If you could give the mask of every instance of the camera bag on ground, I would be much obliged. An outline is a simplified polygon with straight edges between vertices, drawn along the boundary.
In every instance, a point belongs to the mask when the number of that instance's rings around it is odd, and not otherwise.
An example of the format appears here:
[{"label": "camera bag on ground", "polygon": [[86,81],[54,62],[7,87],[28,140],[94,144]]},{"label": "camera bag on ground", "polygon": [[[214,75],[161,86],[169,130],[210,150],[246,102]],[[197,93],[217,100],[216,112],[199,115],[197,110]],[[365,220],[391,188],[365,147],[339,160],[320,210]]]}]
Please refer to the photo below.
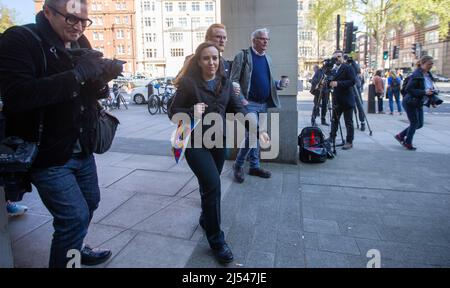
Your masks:
[{"label": "camera bag on ground", "polygon": [[320,128],[312,126],[310,127],[305,127],[298,136],[299,154],[300,161],[306,163],[322,163],[326,161],[328,157],[328,151],[323,134]]},{"label": "camera bag on ground", "polygon": [[[5,191],[5,196],[6,200],[15,201],[21,201],[25,192],[32,192],[30,175],[29,171],[37,155],[43,131],[43,111],[39,111],[39,125],[38,138],[37,142],[28,142],[18,137],[12,136],[0,140],[0,173]],[[41,49],[44,61],[42,76],[44,75],[47,69],[47,60],[42,45],[42,40],[33,29],[36,26],[33,24],[20,26],[28,31],[38,42]],[[2,41],[1,36],[0,41]],[[2,135],[4,135],[2,130]]]}]

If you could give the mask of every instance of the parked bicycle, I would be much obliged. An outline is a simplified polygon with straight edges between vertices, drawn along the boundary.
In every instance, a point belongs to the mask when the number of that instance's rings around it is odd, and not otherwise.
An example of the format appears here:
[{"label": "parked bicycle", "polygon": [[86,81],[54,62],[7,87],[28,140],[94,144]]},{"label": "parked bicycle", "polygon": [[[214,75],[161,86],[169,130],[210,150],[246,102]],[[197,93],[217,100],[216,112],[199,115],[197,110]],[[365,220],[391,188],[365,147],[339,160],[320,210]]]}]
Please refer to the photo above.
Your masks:
[{"label": "parked bicycle", "polygon": [[128,109],[127,103],[122,93],[123,93],[122,88],[125,85],[123,84],[120,85],[115,83],[113,86],[112,90],[108,98],[102,100],[102,104],[105,109],[110,110],[116,109],[120,109],[121,103],[122,103],[125,108]]},{"label": "parked bicycle", "polygon": [[[167,106],[170,99],[174,96],[175,92],[175,90],[173,86],[166,85],[162,86],[161,85],[161,84],[154,85],[154,86],[156,94],[151,95],[148,100],[148,110],[151,115],[155,115],[157,113],[167,113]],[[159,88],[164,88],[164,92],[160,95]]]}]

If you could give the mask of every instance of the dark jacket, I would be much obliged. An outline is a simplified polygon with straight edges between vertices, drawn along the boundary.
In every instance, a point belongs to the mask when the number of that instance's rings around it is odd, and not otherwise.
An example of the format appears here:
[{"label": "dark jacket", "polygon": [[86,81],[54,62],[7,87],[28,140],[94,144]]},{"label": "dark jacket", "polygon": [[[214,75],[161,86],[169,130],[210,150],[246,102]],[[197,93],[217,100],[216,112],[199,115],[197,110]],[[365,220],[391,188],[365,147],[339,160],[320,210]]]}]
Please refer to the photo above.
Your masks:
[{"label": "dark jacket", "polygon": [[[30,32],[21,27],[14,27],[6,30],[0,42],[0,86],[6,120],[6,136],[18,136],[27,141],[37,142],[40,110],[43,114],[43,133],[38,155],[33,167],[40,168],[63,165],[70,159],[78,138],[84,155],[92,154],[92,143],[95,132],[94,128],[97,121],[97,98],[107,96],[108,88],[104,83],[88,82],[84,85],[78,84],[72,71],[73,64],[61,40],[53,30],[41,11],[36,17],[36,24],[33,29],[42,39],[42,45],[46,58],[47,68],[44,74],[44,58],[38,41],[30,35]],[[73,43],[73,47],[92,48],[87,40],[83,35],[77,43]]]},{"label": "dark jacket", "polygon": [[[169,109],[169,116],[171,119],[175,113],[187,113],[193,120],[194,116],[194,105],[201,103],[205,103],[207,106],[203,115],[204,116],[209,113],[217,113],[221,115],[223,120],[223,124],[225,125],[226,113],[241,113],[245,115],[248,113],[238,97],[234,95],[233,89],[231,81],[225,78],[217,81],[222,81],[222,88],[219,93],[215,93],[208,88],[206,82],[202,79],[185,76],[181,80],[177,89],[177,93]],[[212,126],[203,123],[202,124],[203,133]],[[224,126],[222,131],[226,131]]]},{"label": "dark jacket", "polygon": [[352,68],[346,64],[342,64],[337,73],[333,78],[333,81],[337,81],[338,85],[333,90],[333,95],[336,100],[338,105],[344,108],[353,108],[355,105],[355,98],[353,88],[356,82],[356,76]]},{"label": "dark jacket", "polygon": [[[411,98],[416,98],[414,102],[420,102],[423,104],[426,99],[425,80],[422,69],[418,68],[408,77],[410,78],[405,88],[406,96],[405,94],[405,99],[404,99],[406,103],[410,103]],[[434,83],[434,79],[431,73],[430,72],[430,76]]]}]

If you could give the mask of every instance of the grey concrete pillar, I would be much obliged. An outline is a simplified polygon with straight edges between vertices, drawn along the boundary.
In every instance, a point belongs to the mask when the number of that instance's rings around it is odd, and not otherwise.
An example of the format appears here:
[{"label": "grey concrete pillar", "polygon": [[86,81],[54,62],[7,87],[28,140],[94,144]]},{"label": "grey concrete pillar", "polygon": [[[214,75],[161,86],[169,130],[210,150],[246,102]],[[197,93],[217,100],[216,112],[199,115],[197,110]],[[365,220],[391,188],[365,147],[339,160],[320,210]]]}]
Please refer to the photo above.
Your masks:
[{"label": "grey concrete pillar", "polygon": [[5,196],[4,192],[3,187],[0,187],[0,268],[13,268],[13,256],[11,246],[11,242],[8,229],[8,218],[6,210]]},{"label": "grey concrete pillar", "polygon": [[298,132],[297,91],[298,68],[297,39],[297,0],[285,0],[281,1],[267,0],[221,0],[221,13],[222,23],[227,26],[228,42],[224,56],[227,59],[233,59],[236,54],[243,48],[248,48],[251,44],[250,36],[253,31],[259,28],[268,28],[270,31],[270,41],[268,53],[271,56],[274,67],[274,78],[279,79],[281,75],[287,75],[290,79],[290,86],[283,91],[279,91],[279,95],[282,107],[279,109],[273,109],[270,113],[279,113],[280,123],[280,152],[276,162],[297,164],[298,156],[297,138]]}]

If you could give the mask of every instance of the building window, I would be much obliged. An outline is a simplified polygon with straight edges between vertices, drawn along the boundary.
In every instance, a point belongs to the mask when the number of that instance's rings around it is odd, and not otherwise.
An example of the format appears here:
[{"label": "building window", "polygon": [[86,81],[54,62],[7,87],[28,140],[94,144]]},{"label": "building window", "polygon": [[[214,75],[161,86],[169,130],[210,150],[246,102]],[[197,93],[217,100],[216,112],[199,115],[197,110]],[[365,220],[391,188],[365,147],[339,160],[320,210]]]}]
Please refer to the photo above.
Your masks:
[{"label": "building window", "polygon": [[146,33],[144,34],[145,36],[145,40],[147,43],[152,42],[156,42],[156,33]]},{"label": "building window", "polygon": [[433,57],[434,60],[440,59],[438,58],[439,56],[439,50],[438,48],[434,48],[432,49],[428,49],[427,54],[432,57]]},{"label": "building window", "polygon": [[173,3],[171,2],[165,2],[165,8],[166,12],[172,12],[173,10]]},{"label": "building window", "polygon": [[312,56],[312,47],[299,47],[299,52],[298,50],[299,57],[308,57]]},{"label": "building window", "polygon": [[200,11],[200,2],[192,2],[192,11]]},{"label": "building window", "polygon": [[198,28],[200,25],[200,18],[198,17],[194,17],[192,18],[191,19],[192,23],[192,27],[194,28]]},{"label": "building window", "polygon": [[303,1],[298,1],[298,10],[301,11],[303,10]]},{"label": "building window", "polygon": [[98,36],[98,32],[93,32],[93,40],[99,40]]},{"label": "building window", "polygon": [[186,2],[179,2],[178,5],[179,11],[183,12],[186,11]]},{"label": "building window", "polygon": [[125,54],[125,49],[124,45],[118,45],[117,47],[116,45],[116,50],[117,54],[121,55]]},{"label": "building window", "polygon": [[206,17],[205,20],[206,26],[208,26],[208,27],[213,24],[214,24],[214,18],[212,17]]},{"label": "building window", "polygon": [[149,48],[145,50],[146,52],[146,57],[149,58],[156,58],[157,56],[157,50],[153,48]]},{"label": "building window", "polygon": [[103,17],[98,17],[97,19],[97,23],[99,26],[103,26]]},{"label": "building window", "polygon": [[116,16],[115,19],[115,24],[121,24],[120,17],[121,16]]},{"label": "building window", "polygon": [[170,51],[171,57],[183,57],[184,55],[184,49],[182,48],[172,48]]},{"label": "building window", "polygon": [[187,18],[183,17],[182,17],[178,19],[179,23],[179,26],[182,27],[187,27]]},{"label": "building window", "polygon": [[166,27],[169,28],[173,27],[174,26],[174,22],[173,18],[166,18],[165,21]]},{"label": "building window", "polygon": [[205,32],[196,32],[196,41],[199,42],[203,42],[205,39]]},{"label": "building window", "polygon": [[311,31],[307,31],[299,30],[298,33],[298,39],[301,40],[311,41],[312,39],[312,33]]},{"label": "building window", "polygon": [[214,3],[212,2],[205,2],[205,10],[208,11],[214,11]]},{"label": "building window", "polygon": [[153,2],[148,1],[144,1],[143,8],[144,6],[144,11],[155,11],[155,2],[151,1]]},{"label": "building window", "polygon": [[404,47],[405,49],[408,48],[408,49],[410,48],[413,43],[414,45],[415,37],[413,36],[408,36],[410,37],[406,37],[403,39],[404,43]]},{"label": "building window", "polygon": [[128,16],[124,16],[124,21],[122,21],[126,24],[130,23],[129,22],[129,20]]},{"label": "building window", "polygon": [[117,30],[116,33],[116,39],[124,39],[124,31],[122,30]]},{"label": "building window", "polygon": [[146,17],[145,16],[144,21],[146,27],[151,27],[156,25],[156,19],[151,17]]},{"label": "building window", "polygon": [[95,3],[94,2],[91,6],[91,10],[93,11],[97,11],[97,4]]},{"label": "building window", "polygon": [[429,44],[436,43],[439,41],[439,35],[438,31],[430,31],[425,33],[425,43]]},{"label": "building window", "polygon": [[170,33],[169,37],[170,37],[171,42],[182,42],[183,40],[183,33]]},{"label": "building window", "polygon": [[98,51],[103,53],[104,51],[104,47],[102,46],[98,47],[93,48]]},{"label": "building window", "polygon": [[429,28],[434,26],[439,25],[439,17],[438,19],[437,15],[432,15],[429,20],[427,20],[425,24],[425,28]]}]

